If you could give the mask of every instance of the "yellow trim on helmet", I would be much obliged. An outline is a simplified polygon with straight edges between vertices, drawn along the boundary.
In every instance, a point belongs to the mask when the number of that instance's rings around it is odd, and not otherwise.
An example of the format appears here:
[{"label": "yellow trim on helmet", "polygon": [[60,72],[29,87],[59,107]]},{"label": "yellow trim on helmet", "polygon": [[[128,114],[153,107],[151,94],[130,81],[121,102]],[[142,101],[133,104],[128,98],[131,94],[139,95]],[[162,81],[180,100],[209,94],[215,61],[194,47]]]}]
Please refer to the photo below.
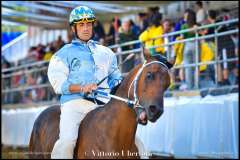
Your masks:
[{"label": "yellow trim on helmet", "polygon": [[88,22],[86,23],[93,22],[97,19],[93,18],[84,18],[80,20],[72,23],[75,23],[73,24]]}]

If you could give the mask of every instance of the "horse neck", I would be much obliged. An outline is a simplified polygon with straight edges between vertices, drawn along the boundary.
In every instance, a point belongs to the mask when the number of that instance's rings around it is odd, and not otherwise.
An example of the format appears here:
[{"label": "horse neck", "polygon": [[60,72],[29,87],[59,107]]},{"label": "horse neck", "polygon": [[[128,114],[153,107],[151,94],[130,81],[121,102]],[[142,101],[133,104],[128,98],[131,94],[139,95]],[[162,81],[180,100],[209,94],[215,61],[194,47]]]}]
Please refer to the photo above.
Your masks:
[{"label": "horse neck", "polygon": [[[137,119],[136,114],[134,110],[128,106],[126,102],[121,102],[123,101],[117,100],[112,98],[108,104],[107,105],[108,109],[111,110],[109,113],[113,114],[113,121],[117,122],[115,123],[116,125],[119,129],[118,131],[122,133],[120,134],[119,132],[119,135],[123,135],[123,138],[127,138],[125,137],[128,136],[128,138],[134,138],[135,136],[137,126],[136,117]],[[135,74],[136,74],[139,67],[136,67],[134,70],[129,73],[127,77],[125,77],[123,81],[117,90],[115,95],[123,98],[127,98],[130,84],[134,78]],[[133,90],[132,87],[131,90]]]},{"label": "horse neck", "polygon": [[139,65],[136,67],[131,71],[130,72],[124,79],[123,81],[117,90],[116,93],[117,96],[125,98],[129,98],[131,99],[133,98],[132,94],[133,96],[133,85],[131,88],[130,93],[130,97],[128,97],[128,93],[130,86],[131,83],[134,79],[136,74],[140,67],[140,65]]}]

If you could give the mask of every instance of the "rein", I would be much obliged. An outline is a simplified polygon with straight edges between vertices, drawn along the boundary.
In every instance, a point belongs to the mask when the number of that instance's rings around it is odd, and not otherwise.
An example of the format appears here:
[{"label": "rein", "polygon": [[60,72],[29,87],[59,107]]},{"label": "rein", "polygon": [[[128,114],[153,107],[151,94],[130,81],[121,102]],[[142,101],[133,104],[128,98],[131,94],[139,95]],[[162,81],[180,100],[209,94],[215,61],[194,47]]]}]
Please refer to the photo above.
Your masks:
[{"label": "rein", "polygon": [[[154,63],[160,64],[160,65],[164,66],[167,70],[168,71],[169,71],[167,65],[166,65],[163,63],[158,61],[154,61],[147,63],[146,62],[145,60],[142,66],[138,71],[135,77],[131,83],[129,88],[128,91],[128,98],[124,98],[119,96],[113,95],[103,91],[99,90],[95,90],[93,93],[99,94],[104,96],[113,98],[124,102],[128,104],[129,107],[135,109],[135,108],[139,108],[146,109],[140,104],[139,103],[139,99],[137,95],[137,87],[138,81],[142,72],[144,68]],[[129,96],[131,87],[132,87],[133,84],[134,90],[134,100],[130,100]]]}]

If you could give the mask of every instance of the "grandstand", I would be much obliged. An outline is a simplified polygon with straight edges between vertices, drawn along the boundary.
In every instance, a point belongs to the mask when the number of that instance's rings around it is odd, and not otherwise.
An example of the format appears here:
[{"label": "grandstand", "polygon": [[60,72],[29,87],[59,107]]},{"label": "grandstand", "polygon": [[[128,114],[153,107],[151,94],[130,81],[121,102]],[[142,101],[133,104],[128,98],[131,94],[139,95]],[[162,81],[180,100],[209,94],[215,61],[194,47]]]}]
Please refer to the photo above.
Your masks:
[{"label": "grandstand", "polygon": [[[173,137],[169,138],[167,134],[160,132],[165,138],[162,145],[155,144],[152,140],[142,138],[147,148],[156,156],[179,158],[238,158],[238,131],[237,127],[238,113],[238,100],[239,46],[238,42],[239,36],[238,1],[203,1],[203,7],[205,14],[204,21],[193,28],[174,30],[183,17],[186,9],[191,8],[197,13],[194,1],[109,1],[82,1],[2,1],[2,51],[1,60],[2,70],[1,74],[2,90],[2,114],[4,118],[2,122],[2,132],[4,136],[2,142],[3,146],[26,147],[33,122],[39,113],[48,106],[59,103],[59,95],[55,94],[49,82],[47,75],[48,64],[51,56],[65,44],[70,43],[73,37],[68,22],[68,16],[71,10],[78,5],[85,5],[92,8],[96,13],[99,24],[95,26],[94,40],[112,49],[117,56],[119,65],[131,53],[135,54],[134,58],[119,67],[124,76],[135,66],[143,61],[142,51],[139,38],[147,27],[146,22],[151,11],[155,10],[162,15],[161,26],[165,20],[169,20],[171,25],[170,32],[166,32],[153,39],[163,39],[164,43],[157,46],[150,46],[149,49],[161,47],[165,49],[164,56],[169,60],[175,56],[177,60],[171,72],[171,85],[165,93],[167,114],[159,123],[158,130],[165,129],[161,125],[169,129]],[[190,113],[189,108],[202,121],[198,121],[192,117],[192,131],[185,130],[192,139],[183,139],[183,143],[179,142],[171,126],[172,122],[182,125],[174,120]],[[222,134],[209,144],[205,141],[200,143],[202,138],[199,134],[203,132],[204,127],[200,129],[195,126],[203,124],[209,128],[211,124],[205,123],[204,119],[211,120],[211,113],[216,118],[212,123],[217,125],[223,130],[218,130]],[[194,45],[194,60],[190,63],[183,63],[183,57],[179,57],[179,53],[184,57],[184,51],[178,48],[191,41]],[[136,33],[131,40],[121,39],[123,23],[131,19],[135,25],[131,25],[131,32]],[[26,125],[19,120],[24,116],[29,118],[25,119],[27,126],[22,137],[15,137],[22,129],[14,129],[13,123],[20,125]],[[216,20],[212,23],[208,23],[207,15],[211,9],[217,13]],[[192,69],[192,87],[188,87],[186,76],[188,67]],[[138,127],[138,135],[146,135],[145,133],[154,130],[151,124],[145,132],[143,127]],[[176,37],[190,33],[194,35],[188,38],[178,39]],[[174,124],[177,134],[186,133]],[[211,138],[218,131],[210,129],[209,134]],[[9,119],[16,114],[19,118],[14,122]],[[214,28],[213,33],[201,34],[206,30],[210,30]],[[217,121],[220,117],[221,122],[226,121],[222,126]],[[7,136],[11,130],[17,133]],[[228,140],[222,140],[223,136],[229,136]],[[206,116],[203,108],[210,111]],[[227,112],[228,117],[224,117],[223,111]],[[212,106],[217,107],[211,110],[207,107]],[[188,123],[188,119],[184,119],[183,123]],[[173,120],[172,115],[178,117]],[[198,148],[197,141],[202,148]],[[184,108],[181,112],[178,107]],[[196,106],[201,108],[194,110]],[[213,48],[209,47],[211,42]],[[19,141],[14,142],[14,138]],[[190,148],[184,147],[180,149],[184,145]],[[207,146],[209,150],[203,148]],[[232,131],[227,133],[228,129]]]}]

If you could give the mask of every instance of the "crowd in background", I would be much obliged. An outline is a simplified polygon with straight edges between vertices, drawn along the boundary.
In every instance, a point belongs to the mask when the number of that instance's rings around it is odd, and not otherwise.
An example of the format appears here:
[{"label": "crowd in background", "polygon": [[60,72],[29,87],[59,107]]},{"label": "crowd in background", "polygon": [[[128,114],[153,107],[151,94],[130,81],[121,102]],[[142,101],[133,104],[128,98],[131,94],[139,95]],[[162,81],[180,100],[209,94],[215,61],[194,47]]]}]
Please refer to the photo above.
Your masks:
[{"label": "crowd in background", "polygon": [[[47,67],[48,63],[45,63],[45,65],[37,65],[25,68],[24,70],[14,71],[16,72],[8,71],[1,75],[3,76],[7,76],[9,77],[4,78],[4,81],[2,81],[2,89],[12,89],[22,87],[35,86],[48,83],[47,70],[48,69],[39,70],[41,71],[31,72],[27,72],[30,70],[39,69],[40,66],[43,67]],[[52,90],[48,88],[38,88],[34,89],[29,89],[22,91],[10,92],[2,94],[2,102],[3,104],[8,103],[28,103],[32,102],[52,100],[55,96]],[[53,54],[58,50],[65,45],[65,42],[63,41],[61,36],[59,36],[57,40],[50,43],[46,45],[39,44],[38,46],[34,46],[29,49],[27,57],[23,59],[18,62],[19,65],[24,65],[42,61],[49,61]],[[6,69],[11,67],[12,64],[7,62],[4,58],[3,56],[2,58],[2,69]],[[16,74],[13,76],[8,76],[8,75],[13,74],[12,73]]]},{"label": "crowd in background", "polygon": [[[135,40],[139,40],[147,47],[156,46],[183,39],[192,38],[196,36],[195,31],[185,33],[168,37],[152,40],[151,39],[165,34],[204,25],[228,20],[235,17],[229,17],[229,10],[207,10],[209,11],[204,10],[203,3],[200,1],[196,1],[194,9],[186,9],[182,17],[176,21],[169,19],[163,18],[164,16],[159,11],[159,7],[150,7],[146,13],[138,13],[138,24],[131,19],[120,20],[118,17],[112,19],[108,32],[105,31],[103,26],[100,21],[97,20],[94,24],[94,32],[93,39],[106,46],[122,43]],[[212,65],[201,65],[199,69],[200,79],[199,86],[200,88],[216,86],[216,81],[219,86],[238,84],[238,63],[235,62],[217,64],[217,69]],[[149,49],[150,54],[161,54],[167,57],[176,57],[176,65],[184,64],[185,65],[195,63],[196,55],[195,41],[187,41],[189,42],[175,44],[170,47],[158,47],[154,49]],[[28,56],[17,63],[20,65],[44,60],[49,61],[52,55],[66,43],[60,37],[55,41],[46,45],[40,44],[29,49]],[[5,100],[1,103],[25,103],[35,101],[40,101],[49,100],[54,97],[54,93],[46,88],[40,89],[31,89],[19,92],[14,92],[14,94],[6,93],[9,96],[1,97]],[[35,73],[21,74],[7,78],[2,83],[2,89],[15,88],[22,86],[27,86],[43,84],[48,82],[46,70]],[[172,81],[170,89],[180,89],[178,90],[194,89],[195,67],[188,67],[184,69],[176,69],[171,73]],[[220,60],[224,60],[227,58],[231,58],[238,57],[238,35],[235,34],[218,37],[218,45],[217,58]],[[215,38],[210,38],[199,41],[199,61],[202,62],[210,61],[215,59]],[[199,36],[214,34],[215,30],[219,32],[223,32],[234,28],[238,28],[238,24],[234,25],[225,25],[203,29],[198,31]],[[136,54],[135,59],[128,62],[122,68],[123,73],[128,72],[137,64],[139,63],[139,58]],[[130,45],[119,48],[122,51],[140,48],[140,43]],[[6,62],[3,57],[2,62],[2,69],[11,67],[11,63]],[[215,72],[218,72],[218,80],[215,79]],[[8,74],[12,72],[7,72],[3,74]],[[124,55],[123,59],[128,55]],[[12,96],[14,98],[8,98]],[[49,99],[49,94],[51,94]]]}]

